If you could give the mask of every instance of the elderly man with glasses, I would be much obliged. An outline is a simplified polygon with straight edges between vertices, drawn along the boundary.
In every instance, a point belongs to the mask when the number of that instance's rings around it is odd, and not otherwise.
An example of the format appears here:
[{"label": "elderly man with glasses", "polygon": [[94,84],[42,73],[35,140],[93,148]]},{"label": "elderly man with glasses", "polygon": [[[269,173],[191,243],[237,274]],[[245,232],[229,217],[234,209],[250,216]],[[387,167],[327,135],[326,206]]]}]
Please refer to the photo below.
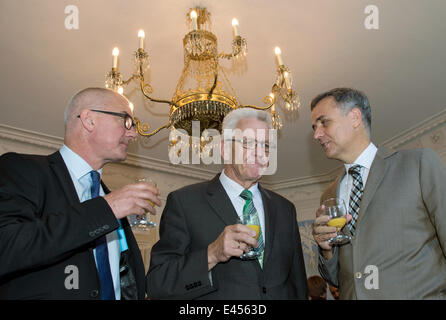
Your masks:
[{"label": "elderly man with glasses", "polygon": [[271,121],[268,113],[247,108],[233,110],[224,118],[221,148],[224,164],[224,170],[210,181],[188,186],[169,194],[160,222],[160,240],[152,247],[150,267],[147,276],[147,292],[151,299],[306,299],[306,275],[295,208],[293,204],[281,196],[260,186],[258,182],[269,166],[268,159],[274,145],[270,139]]},{"label": "elderly man with glasses", "polygon": [[127,185],[111,193],[100,180],[103,166],[108,163],[125,160],[129,143],[136,138],[132,111],[126,98],[110,90],[99,88],[87,88],[76,94],[69,103],[65,112],[65,132],[64,145],[56,152],[47,156],[8,153],[0,156],[0,262],[0,299],[145,299],[144,270],[141,254],[126,218],[130,214],[143,214],[146,210],[155,213],[155,209],[144,199],[149,199],[159,206],[158,189],[147,183]]}]

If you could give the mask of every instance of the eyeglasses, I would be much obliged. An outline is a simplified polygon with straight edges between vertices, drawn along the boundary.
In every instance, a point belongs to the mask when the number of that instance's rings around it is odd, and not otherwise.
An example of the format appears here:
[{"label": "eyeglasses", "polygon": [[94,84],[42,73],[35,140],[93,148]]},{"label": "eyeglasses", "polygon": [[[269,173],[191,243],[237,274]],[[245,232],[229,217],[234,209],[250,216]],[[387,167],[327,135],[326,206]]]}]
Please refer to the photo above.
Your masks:
[{"label": "eyeglasses", "polygon": [[250,150],[254,150],[255,148],[259,146],[265,150],[265,152],[269,152],[270,150],[275,148],[275,146],[270,144],[269,142],[262,141],[258,141],[254,139],[242,138],[244,139],[236,139],[235,138],[228,140],[230,141],[242,143],[244,149]]},{"label": "eyeglasses", "polygon": [[[90,109],[90,111],[107,114],[120,117],[123,118],[124,122],[124,127],[128,130],[135,127],[137,125],[136,124],[133,119],[128,113],[124,112],[125,113],[120,113],[102,110],[92,109]],[[80,114],[76,117],[80,118]]]}]

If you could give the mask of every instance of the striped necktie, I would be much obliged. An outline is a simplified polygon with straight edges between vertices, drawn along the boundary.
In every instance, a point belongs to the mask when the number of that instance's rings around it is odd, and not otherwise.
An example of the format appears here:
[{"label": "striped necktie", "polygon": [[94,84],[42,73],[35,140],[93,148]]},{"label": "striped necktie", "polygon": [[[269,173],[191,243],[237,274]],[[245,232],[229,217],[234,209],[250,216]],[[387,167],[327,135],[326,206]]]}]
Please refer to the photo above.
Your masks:
[{"label": "striped necktie", "polygon": [[[245,204],[243,208],[243,224],[249,224],[260,225],[259,217],[256,209],[253,202],[252,195],[251,191],[245,188],[239,196],[245,200]],[[258,247],[254,250],[262,254],[258,257],[259,265],[263,268],[264,249],[263,236],[262,231],[260,226],[258,241]]]},{"label": "striped necktie", "polygon": [[[108,250],[107,245],[106,236],[104,235],[96,240],[96,260],[98,272],[100,280],[102,296],[101,297],[102,300],[115,300],[115,296],[112,276],[110,267]],[[91,199],[95,198],[99,196],[100,178],[100,174],[96,171],[92,170],[90,173],[92,181],[91,190]]]},{"label": "striped necktie", "polygon": [[353,177],[353,182],[352,189],[350,194],[349,207],[349,212],[352,216],[352,219],[348,225],[349,228],[352,235],[354,235],[356,228],[357,220],[359,215],[360,209],[360,205],[362,197],[363,191],[363,183],[362,178],[360,173],[361,171],[361,165],[355,165],[348,170],[349,174]]}]

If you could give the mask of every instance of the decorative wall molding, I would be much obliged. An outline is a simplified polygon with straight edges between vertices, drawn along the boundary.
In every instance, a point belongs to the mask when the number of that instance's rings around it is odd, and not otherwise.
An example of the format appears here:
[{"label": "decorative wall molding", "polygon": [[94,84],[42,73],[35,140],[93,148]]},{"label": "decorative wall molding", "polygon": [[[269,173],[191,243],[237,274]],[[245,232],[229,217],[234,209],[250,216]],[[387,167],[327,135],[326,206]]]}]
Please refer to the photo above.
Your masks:
[{"label": "decorative wall molding", "polygon": [[324,174],[313,176],[303,177],[285,180],[280,181],[276,183],[270,183],[273,190],[278,191],[284,189],[294,188],[299,187],[303,187],[316,184],[324,184],[332,181],[335,179],[342,169],[342,165]]},{"label": "decorative wall molding", "polygon": [[[380,145],[393,149],[399,149],[426,135],[427,133],[431,132],[436,129],[443,128],[446,126],[446,108],[445,110],[435,115],[430,117],[416,125],[385,141]],[[434,143],[437,143],[439,138],[434,138]]]}]

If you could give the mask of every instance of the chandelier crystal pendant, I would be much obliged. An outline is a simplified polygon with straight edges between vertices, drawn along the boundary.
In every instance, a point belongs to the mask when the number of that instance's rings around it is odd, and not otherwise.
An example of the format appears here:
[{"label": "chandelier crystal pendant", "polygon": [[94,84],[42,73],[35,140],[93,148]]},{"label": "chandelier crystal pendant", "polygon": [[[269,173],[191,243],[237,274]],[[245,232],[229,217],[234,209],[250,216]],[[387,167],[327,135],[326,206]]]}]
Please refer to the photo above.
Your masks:
[{"label": "chandelier crystal pendant", "polygon": [[192,137],[192,121],[200,121],[200,136],[204,129],[217,129],[220,133],[224,116],[233,109],[247,107],[262,110],[270,110],[273,126],[276,130],[282,128],[282,121],[276,111],[276,104],[284,107],[287,112],[296,112],[300,106],[299,96],[292,88],[292,75],[290,70],[284,65],[279,47],[275,47],[275,52],[277,65],[276,80],[269,95],[265,96],[263,101],[267,106],[240,105],[225,71],[219,64],[220,58],[235,61],[243,59],[247,56],[247,44],[246,39],[240,36],[238,21],[234,18],[232,22],[233,32],[232,49],[231,53],[218,52],[217,38],[211,31],[211,23],[210,14],[206,8],[195,7],[188,12],[186,17],[190,30],[183,39],[184,57],[184,67],[171,100],[156,99],[152,97],[153,89],[151,85],[145,81],[144,75],[149,67],[149,56],[144,47],[145,32],[140,30],[138,34],[139,42],[139,49],[133,53],[133,60],[135,67],[135,73],[127,80],[123,80],[121,75],[118,71],[118,60],[119,50],[114,47],[112,70],[106,74],[105,87],[123,94],[123,88],[134,80],[139,81],[141,91],[145,97],[151,101],[170,105],[170,110],[168,122],[156,130],[150,131],[150,125],[135,118],[136,126],[139,135],[150,137],[165,128],[176,129],[183,129]]}]

